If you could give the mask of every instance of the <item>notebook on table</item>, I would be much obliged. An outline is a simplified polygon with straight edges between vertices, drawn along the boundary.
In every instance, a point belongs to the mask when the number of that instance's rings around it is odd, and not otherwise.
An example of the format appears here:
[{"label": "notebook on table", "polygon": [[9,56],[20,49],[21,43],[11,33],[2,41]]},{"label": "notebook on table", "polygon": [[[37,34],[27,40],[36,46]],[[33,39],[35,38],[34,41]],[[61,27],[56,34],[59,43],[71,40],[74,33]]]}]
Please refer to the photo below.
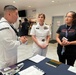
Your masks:
[{"label": "notebook on table", "polygon": [[52,59],[47,62],[46,63],[47,65],[52,66],[56,68],[57,67],[62,63],[60,62]]}]

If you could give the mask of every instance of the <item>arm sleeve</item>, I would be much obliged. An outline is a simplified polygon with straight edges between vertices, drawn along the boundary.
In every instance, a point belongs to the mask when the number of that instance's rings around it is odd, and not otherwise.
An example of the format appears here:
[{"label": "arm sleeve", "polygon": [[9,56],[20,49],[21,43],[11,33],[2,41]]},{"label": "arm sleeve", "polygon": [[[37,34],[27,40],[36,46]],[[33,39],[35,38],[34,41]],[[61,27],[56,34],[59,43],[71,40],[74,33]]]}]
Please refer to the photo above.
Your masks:
[{"label": "arm sleeve", "polygon": [[[17,39],[13,36],[12,31],[10,29],[5,29],[5,30],[3,30],[0,33],[0,41],[2,42],[3,46],[7,49],[8,47],[9,49],[14,49],[14,48],[17,48],[20,45],[20,41],[17,41]],[[2,41],[1,41],[2,40]]]},{"label": "arm sleeve", "polygon": [[51,35],[51,27],[50,26],[48,27],[49,29],[48,35]]},{"label": "arm sleeve", "polygon": [[33,25],[30,32],[30,35],[35,35],[35,25]]},{"label": "arm sleeve", "polygon": [[61,31],[61,25],[56,32],[57,33],[59,34]]}]

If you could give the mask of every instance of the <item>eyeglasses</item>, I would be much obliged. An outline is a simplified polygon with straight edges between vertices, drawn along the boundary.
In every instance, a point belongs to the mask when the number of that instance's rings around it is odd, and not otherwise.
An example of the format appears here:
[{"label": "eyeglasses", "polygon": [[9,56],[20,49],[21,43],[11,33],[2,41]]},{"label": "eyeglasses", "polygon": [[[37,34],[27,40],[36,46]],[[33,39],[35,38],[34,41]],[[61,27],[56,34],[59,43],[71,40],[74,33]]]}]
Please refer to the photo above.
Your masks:
[{"label": "eyeglasses", "polygon": [[71,16],[65,16],[65,18],[74,18]]}]

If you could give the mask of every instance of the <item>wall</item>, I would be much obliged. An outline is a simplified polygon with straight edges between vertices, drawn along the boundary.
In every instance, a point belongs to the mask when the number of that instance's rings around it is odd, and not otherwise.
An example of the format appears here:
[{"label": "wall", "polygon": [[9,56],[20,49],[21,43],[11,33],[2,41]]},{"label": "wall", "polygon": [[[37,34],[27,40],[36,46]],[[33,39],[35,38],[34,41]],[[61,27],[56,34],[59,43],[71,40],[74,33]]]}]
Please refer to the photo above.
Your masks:
[{"label": "wall", "polygon": [[46,20],[44,21],[48,24],[52,24],[52,16],[61,16],[59,15],[64,16],[65,16],[68,11],[75,11],[76,13],[76,3],[70,3],[72,4],[66,3],[67,4],[56,5],[48,7],[36,9],[36,13],[34,15],[32,11],[33,10],[26,10],[29,12],[26,14],[30,16],[28,17],[35,16],[35,19],[39,13],[44,13],[46,16]]},{"label": "wall", "polygon": [[37,13],[36,9],[30,9],[32,10],[27,10],[27,18],[34,19],[36,18],[36,13]]},{"label": "wall", "polygon": [[[27,12],[27,18],[35,20],[33,19],[36,19],[38,14],[40,13],[44,13],[46,15],[46,19],[45,22],[50,25],[52,25],[52,16],[61,16],[59,15],[64,16],[65,16],[65,14],[69,11],[75,11],[76,13],[76,3],[70,3],[72,4],[66,3],[67,4],[56,5],[48,7],[36,9],[26,10]],[[17,25],[15,26],[17,29],[18,25],[18,22]],[[23,22],[23,20],[25,18],[21,18]]]}]

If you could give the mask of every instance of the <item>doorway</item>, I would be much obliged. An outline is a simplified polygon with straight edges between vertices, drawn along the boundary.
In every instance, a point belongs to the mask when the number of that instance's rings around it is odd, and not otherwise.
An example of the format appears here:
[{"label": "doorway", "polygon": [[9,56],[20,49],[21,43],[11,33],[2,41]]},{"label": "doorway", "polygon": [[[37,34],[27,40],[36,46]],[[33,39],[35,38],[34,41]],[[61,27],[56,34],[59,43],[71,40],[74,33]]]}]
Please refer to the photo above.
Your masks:
[{"label": "doorway", "polygon": [[52,35],[51,39],[53,40],[56,40],[56,32],[60,25],[62,25],[64,22],[64,16],[53,16],[52,19],[52,34],[51,37]]}]

